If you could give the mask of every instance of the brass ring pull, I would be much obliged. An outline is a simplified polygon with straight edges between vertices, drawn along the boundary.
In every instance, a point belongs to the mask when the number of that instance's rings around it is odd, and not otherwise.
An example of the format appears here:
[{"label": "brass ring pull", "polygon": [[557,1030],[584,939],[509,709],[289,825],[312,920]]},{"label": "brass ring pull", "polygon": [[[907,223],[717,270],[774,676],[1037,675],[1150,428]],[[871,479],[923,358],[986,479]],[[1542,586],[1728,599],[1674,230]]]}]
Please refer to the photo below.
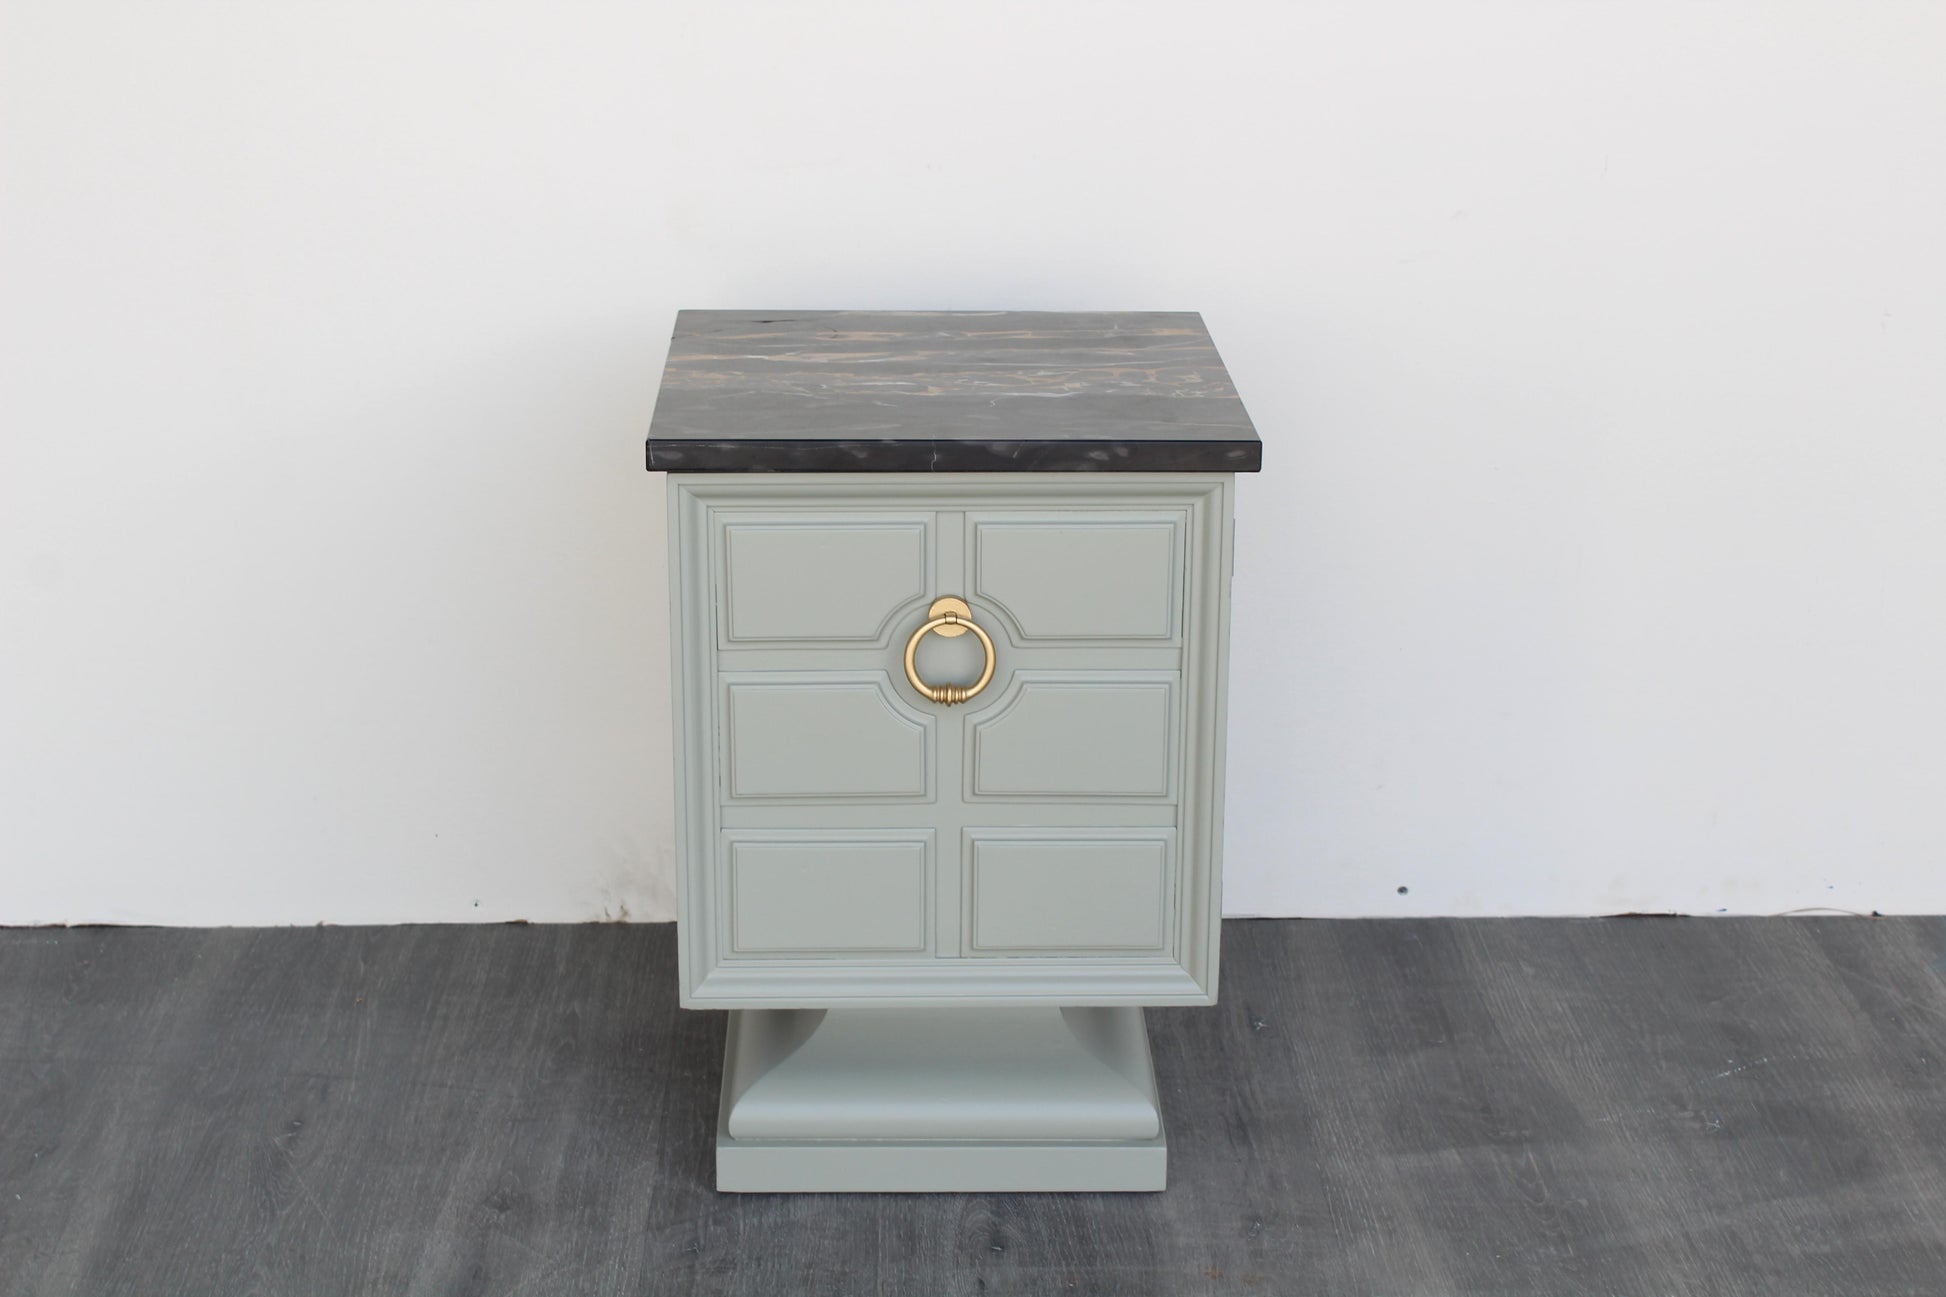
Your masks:
[{"label": "brass ring pull", "polygon": [[[904,656],[905,672],[914,689],[934,703],[948,705],[963,703],[980,693],[992,680],[996,662],[994,645],[989,635],[970,619],[970,609],[963,601],[949,597],[936,600],[928,611],[929,619],[914,632],[908,641]],[[944,685],[936,686],[925,683],[916,672],[915,657],[919,644],[926,634],[936,631],[948,638],[970,631],[976,635],[985,650],[984,670],[971,686]]]}]

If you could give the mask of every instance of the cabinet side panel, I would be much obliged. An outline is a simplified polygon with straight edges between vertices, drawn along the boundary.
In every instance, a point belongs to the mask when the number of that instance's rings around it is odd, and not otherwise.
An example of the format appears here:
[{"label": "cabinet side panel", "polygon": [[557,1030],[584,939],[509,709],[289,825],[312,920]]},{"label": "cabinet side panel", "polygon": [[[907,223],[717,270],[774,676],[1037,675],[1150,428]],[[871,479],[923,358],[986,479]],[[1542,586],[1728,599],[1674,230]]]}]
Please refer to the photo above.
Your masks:
[{"label": "cabinet side panel", "polygon": [[715,909],[714,853],[716,832],[713,649],[715,618],[712,603],[707,505],[689,490],[689,479],[671,474],[668,487],[674,759],[679,986],[684,1005],[715,964],[714,925],[706,920]]},{"label": "cabinet side panel", "polygon": [[1194,506],[1186,562],[1190,574],[1192,634],[1187,637],[1184,667],[1185,701],[1185,768],[1180,839],[1183,858],[1181,906],[1182,964],[1212,1003],[1217,999],[1222,908],[1222,851],[1227,710],[1228,626],[1230,603],[1233,476],[1214,476]]}]

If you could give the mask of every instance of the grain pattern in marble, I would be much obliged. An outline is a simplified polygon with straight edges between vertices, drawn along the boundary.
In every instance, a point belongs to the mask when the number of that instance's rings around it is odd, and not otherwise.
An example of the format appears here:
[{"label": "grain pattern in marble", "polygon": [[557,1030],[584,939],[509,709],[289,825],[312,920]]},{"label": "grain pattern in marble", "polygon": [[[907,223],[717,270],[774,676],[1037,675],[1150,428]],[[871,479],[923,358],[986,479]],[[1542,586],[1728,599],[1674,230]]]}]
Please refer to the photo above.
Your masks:
[{"label": "grain pattern in marble", "polygon": [[1261,467],[1261,444],[1200,315],[1183,312],[836,312],[685,311],[679,314],[648,439],[648,468],[658,471],[776,472],[1173,471],[1249,472]]}]

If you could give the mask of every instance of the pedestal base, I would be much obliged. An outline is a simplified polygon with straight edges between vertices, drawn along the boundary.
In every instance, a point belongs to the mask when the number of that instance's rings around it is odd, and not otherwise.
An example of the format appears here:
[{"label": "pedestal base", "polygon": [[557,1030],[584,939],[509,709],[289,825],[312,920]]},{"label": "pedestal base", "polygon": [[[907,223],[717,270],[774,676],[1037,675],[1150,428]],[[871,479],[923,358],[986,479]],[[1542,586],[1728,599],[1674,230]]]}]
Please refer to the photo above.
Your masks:
[{"label": "pedestal base", "polygon": [[718,1190],[730,1192],[1153,1191],[1166,1187],[1166,1147],[1142,1010],[1117,1008],[744,1010],[731,1012],[717,1140]]}]

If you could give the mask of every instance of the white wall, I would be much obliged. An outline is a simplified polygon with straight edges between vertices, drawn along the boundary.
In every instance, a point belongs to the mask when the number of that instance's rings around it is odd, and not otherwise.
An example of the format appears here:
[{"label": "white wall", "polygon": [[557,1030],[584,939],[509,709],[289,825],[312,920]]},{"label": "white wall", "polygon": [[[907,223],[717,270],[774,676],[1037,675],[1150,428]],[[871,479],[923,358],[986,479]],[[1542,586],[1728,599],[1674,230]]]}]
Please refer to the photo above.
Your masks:
[{"label": "white wall", "polygon": [[1946,8],[1935,4],[957,4],[7,3],[0,51],[0,922],[266,923],[666,917],[671,853],[661,487],[639,458],[672,315],[679,306],[1185,308],[1203,311],[1262,430],[1269,469],[1241,494],[1227,887],[1231,913],[1325,914],[1946,909]]}]

